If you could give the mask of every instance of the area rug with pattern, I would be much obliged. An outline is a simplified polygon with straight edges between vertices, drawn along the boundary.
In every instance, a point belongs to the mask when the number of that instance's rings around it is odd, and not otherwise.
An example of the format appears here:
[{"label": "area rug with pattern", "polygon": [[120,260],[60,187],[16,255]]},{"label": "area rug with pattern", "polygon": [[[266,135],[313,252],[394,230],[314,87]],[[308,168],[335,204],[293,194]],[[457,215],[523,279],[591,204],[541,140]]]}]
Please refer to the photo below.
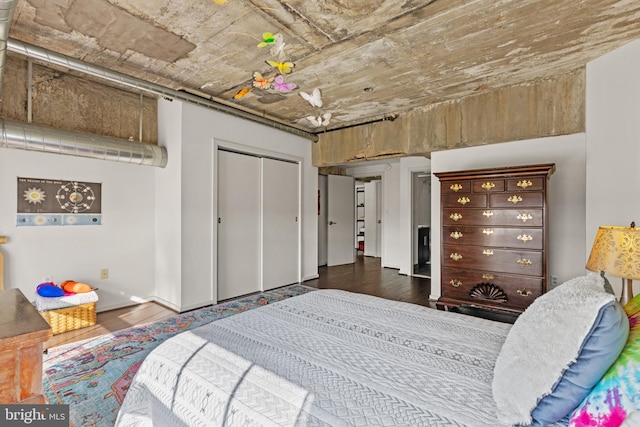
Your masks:
[{"label": "area rug with pattern", "polygon": [[180,314],[165,320],[126,329],[81,342],[52,348],[44,355],[43,370],[43,386],[45,394],[50,404],[69,404],[70,412],[70,424],[75,427],[86,426],[113,426],[119,409],[133,377],[146,355],[163,341],[181,332],[195,328],[220,319],[264,305],[315,290],[303,285],[296,284],[252,295],[239,299]]}]

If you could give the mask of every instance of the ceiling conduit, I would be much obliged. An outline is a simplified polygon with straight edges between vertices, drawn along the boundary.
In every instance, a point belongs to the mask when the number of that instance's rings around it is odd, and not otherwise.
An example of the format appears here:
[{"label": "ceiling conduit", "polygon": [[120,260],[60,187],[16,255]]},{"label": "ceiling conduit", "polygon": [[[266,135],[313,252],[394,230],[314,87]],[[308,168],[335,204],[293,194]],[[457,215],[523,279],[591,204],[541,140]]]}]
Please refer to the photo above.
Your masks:
[{"label": "ceiling conduit", "polygon": [[0,98],[2,94],[2,83],[4,74],[6,59],[7,42],[11,20],[18,0],[0,0]]},{"label": "ceiling conduit", "polygon": [[[32,124],[0,119],[0,148],[10,148],[44,152],[129,163],[132,164],[165,167],[168,159],[166,148],[150,144],[130,142],[126,140],[84,133],[63,130]],[[3,92],[3,81],[11,20],[18,0],[0,0],[0,100]]]},{"label": "ceiling conduit", "polygon": [[318,135],[309,132],[282,122],[275,118],[264,115],[258,115],[218,101],[211,100],[198,96],[168,88],[95,65],[90,64],[64,55],[20,41],[8,38],[7,48],[12,52],[18,53],[33,59],[77,71],[135,89],[141,92],[151,93],[165,98],[179,100],[211,109],[268,126],[317,142],[319,139]]},{"label": "ceiling conduit", "polygon": [[146,166],[165,167],[168,159],[166,148],[151,144],[130,142],[126,140],[71,131],[67,131],[39,125],[0,119],[0,148],[24,149],[30,151],[36,151],[114,161]]}]

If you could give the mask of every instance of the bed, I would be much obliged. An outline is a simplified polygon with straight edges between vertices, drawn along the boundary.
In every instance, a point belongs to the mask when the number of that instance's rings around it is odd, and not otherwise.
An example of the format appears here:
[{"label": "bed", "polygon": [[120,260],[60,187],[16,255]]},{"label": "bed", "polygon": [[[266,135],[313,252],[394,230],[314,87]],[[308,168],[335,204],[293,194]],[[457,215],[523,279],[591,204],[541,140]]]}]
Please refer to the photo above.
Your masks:
[{"label": "bed", "polygon": [[[513,424],[500,415],[502,401],[496,398],[496,369],[512,331],[518,326],[445,311],[340,290],[318,290],[239,314],[180,334],[162,343],[144,360],[125,398],[116,422],[117,426],[355,426],[461,426],[494,427]],[[567,426],[570,413],[548,425]],[[510,382],[522,382],[520,376]]]}]

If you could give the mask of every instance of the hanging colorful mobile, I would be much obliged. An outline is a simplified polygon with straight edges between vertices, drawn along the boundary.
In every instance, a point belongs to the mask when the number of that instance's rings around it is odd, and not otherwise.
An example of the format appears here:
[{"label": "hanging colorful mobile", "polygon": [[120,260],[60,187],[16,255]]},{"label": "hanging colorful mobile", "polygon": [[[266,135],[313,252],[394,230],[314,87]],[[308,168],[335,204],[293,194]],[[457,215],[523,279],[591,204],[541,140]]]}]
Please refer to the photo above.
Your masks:
[{"label": "hanging colorful mobile", "polygon": [[265,90],[271,88],[272,83],[274,79],[273,77],[269,78],[265,78],[260,72],[256,71],[253,74],[253,86],[257,88]]},{"label": "hanging colorful mobile", "polygon": [[286,59],[284,37],[279,33],[274,36],[274,42],[270,50],[271,55],[277,58],[278,60],[283,61]]},{"label": "hanging colorful mobile", "polygon": [[311,94],[306,93],[301,91],[299,94],[304,99],[310,104],[315,107],[321,108],[323,104],[321,97],[321,92],[319,88],[315,88]]},{"label": "hanging colorful mobile", "polygon": [[278,69],[279,73],[282,74],[287,74],[291,73],[295,64],[291,62],[280,62],[268,60],[267,59],[266,63],[271,66]]},{"label": "hanging colorful mobile", "polygon": [[270,32],[265,32],[263,33],[262,34],[262,38],[263,40],[256,46],[260,48],[261,48],[275,43],[276,35],[275,35]]},{"label": "hanging colorful mobile", "polygon": [[306,119],[311,122],[311,124],[315,126],[315,127],[326,126],[329,124],[331,117],[331,113],[327,113],[317,116],[307,116]]},{"label": "hanging colorful mobile", "polygon": [[274,80],[272,87],[275,90],[281,93],[289,93],[294,90],[298,87],[297,84],[284,82],[284,77],[281,75],[277,75]]},{"label": "hanging colorful mobile", "polygon": [[236,93],[233,97],[234,100],[238,100],[242,98],[248,94],[254,89],[252,88],[242,88],[241,90]]}]

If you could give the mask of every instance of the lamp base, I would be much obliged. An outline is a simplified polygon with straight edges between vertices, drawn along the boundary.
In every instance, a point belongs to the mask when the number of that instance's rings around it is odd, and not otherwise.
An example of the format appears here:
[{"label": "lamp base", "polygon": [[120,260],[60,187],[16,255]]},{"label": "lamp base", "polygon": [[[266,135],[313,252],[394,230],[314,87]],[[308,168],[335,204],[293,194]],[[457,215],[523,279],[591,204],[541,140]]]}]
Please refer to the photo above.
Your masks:
[{"label": "lamp base", "polygon": [[633,297],[633,287],[632,280],[623,278],[622,281],[622,290],[621,295],[619,300],[621,304],[621,305],[625,306]]}]

